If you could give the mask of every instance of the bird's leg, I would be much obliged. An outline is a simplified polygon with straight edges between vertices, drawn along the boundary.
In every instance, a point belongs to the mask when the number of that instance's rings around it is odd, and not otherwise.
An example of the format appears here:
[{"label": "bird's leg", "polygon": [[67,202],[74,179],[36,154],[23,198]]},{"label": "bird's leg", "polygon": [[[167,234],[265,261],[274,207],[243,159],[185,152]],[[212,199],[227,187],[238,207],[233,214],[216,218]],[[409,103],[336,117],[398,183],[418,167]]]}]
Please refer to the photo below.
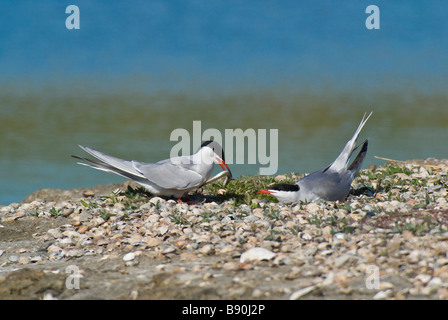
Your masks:
[{"label": "bird's leg", "polygon": [[[187,201],[188,203],[188,201],[192,201],[192,200],[187,193],[184,197]],[[181,198],[183,197],[180,197],[177,199],[178,203],[183,203],[182,199]]]}]

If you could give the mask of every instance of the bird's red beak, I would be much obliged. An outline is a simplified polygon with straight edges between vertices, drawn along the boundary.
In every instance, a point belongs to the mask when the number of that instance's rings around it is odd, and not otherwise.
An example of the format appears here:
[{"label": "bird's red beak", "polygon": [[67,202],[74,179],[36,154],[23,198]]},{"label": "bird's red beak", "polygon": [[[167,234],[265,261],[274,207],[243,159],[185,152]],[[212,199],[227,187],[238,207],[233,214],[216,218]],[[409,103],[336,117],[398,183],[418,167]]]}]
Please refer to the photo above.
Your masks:
[{"label": "bird's red beak", "polygon": [[273,193],[273,192],[267,189],[264,189],[259,191],[256,193],[265,194],[269,194]]},{"label": "bird's red beak", "polygon": [[231,173],[229,168],[227,164],[226,165],[225,161],[219,158],[216,159],[216,160],[223,170],[224,171],[229,171],[227,172]]}]

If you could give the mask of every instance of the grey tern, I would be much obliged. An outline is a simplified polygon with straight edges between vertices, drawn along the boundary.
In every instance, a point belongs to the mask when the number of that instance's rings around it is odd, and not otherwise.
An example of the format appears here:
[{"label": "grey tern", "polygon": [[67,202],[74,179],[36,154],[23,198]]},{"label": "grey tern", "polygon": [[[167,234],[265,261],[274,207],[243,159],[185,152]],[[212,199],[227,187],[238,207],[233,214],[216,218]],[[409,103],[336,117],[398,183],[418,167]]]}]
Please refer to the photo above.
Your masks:
[{"label": "grey tern", "polygon": [[[98,170],[116,174],[132,180],[146,189],[153,195],[172,196],[179,200],[184,196],[188,196],[189,191],[195,189],[224,177],[225,179],[224,185],[233,178],[230,170],[224,159],[224,152],[220,144],[215,141],[205,141],[194,155],[174,157],[154,163],[147,163],[130,160],[132,161],[125,160],[108,155],[90,148],[79,145],[79,147],[96,159],[90,159],[73,155],[71,156],[85,162],[77,162],[79,164],[88,166]],[[223,171],[211,178],[215,162],[220,165]]]},{"label": "grey tern", "polygon": [[297,202],[301,201],[305,202],[326,201],[345,201],[349,194],[351,185],[353,181],[360,169],[367,152],[368,144],[367,138],[362,144],[360,152],[349,167],[348,163],[352,154],[359,146],[355,148],[356,141],[361,130],[373,112],[366,117],[365,113],[362,120],[352,138],[348,141],[340,154],[330,165],[323,169],[314,172],[302,178],[294,184],[277,184],[270,186],[266,189],[258,191],[258,193],[269,194],[275,197],[280,201],[289,202]]}]

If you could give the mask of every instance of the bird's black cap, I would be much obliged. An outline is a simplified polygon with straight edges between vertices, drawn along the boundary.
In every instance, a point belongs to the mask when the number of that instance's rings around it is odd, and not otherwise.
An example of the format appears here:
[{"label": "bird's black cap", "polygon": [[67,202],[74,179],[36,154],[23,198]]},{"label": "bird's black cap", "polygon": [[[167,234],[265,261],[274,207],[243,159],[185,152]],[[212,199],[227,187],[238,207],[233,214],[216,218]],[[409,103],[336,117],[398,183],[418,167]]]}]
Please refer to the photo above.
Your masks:
[{"label": "bird's black cap", "polygon": [[224,161],[225,161],[224,151],[220,144],[219,143],[212,140],[209,140],[202,143],[200,148],[207,146],[213,149],[214,152]]},{"label": "bird's black cap", "polygon": [[300,189],[299,185],[295,184],[276,184],[269,187],[267,188],[270,190],[285,191],[296,192],[300,190]]}]

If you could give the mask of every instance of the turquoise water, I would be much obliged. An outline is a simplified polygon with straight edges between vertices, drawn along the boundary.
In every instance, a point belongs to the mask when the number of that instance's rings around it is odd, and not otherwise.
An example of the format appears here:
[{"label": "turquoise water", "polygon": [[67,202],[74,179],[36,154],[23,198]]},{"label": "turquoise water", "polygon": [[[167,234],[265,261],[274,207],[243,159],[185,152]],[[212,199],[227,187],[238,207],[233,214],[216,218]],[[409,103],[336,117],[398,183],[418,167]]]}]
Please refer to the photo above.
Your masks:
[{"label": "turquoise water", "polygon": [[[446,23],[447,2],[439,0],[429,2],[389,0],[374,3],[380,8],[380,30],[368,30],[365,26],[367,1],[352,0],[332,1],[270,1],[266,0],[222,1],[135,0],[132,4],[102,0],[79,0],[80,30],[69,30],[65,27],[67,3],[50,0],[34,1],[24,0],[1,3],[0,24],[0,205],[20,200],[40,188],[76,188],[123,181],[120,177],[76,165],[70,154],[83,154],[77,145],[82,144],[119,157],[151,162],[167,158],[176,142],[169,139],[173,130],[182,128],[192,133],[193,121],[201,121],[202,130],[255,129],[278,130],[278,166],[276,173],[313,171],[330,163],[353,133],[365,112],[374,111],[359,139],[370,138],[368,155],[364,167],[371,163],[382,164],[374,155],[400,160],[431,157],[446,158],[448,114],[448,29]],[[244,164],[230,164],[233,175],[256,174],[262,166],[259,160],[249,165],[247,155]]]}]

